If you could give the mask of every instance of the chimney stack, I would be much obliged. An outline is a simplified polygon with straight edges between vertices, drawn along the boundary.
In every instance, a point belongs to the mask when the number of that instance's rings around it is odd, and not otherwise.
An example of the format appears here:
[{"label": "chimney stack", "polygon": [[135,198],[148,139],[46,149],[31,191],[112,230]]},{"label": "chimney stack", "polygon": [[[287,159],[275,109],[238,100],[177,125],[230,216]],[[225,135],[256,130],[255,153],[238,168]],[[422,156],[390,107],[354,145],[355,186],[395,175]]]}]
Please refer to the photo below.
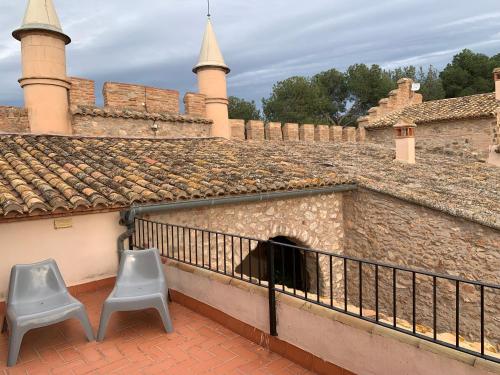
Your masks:
[{"label": "chimney stack", "polygon": [[406,119],[401,119],[398,123],[394,125],[395,133],[396,155],[396,161],[404,162],[410,164],[415,164],[415,134],[416,124]]},{"label": "chimney stack", "polygon": [[19,82],[24,92],[25,106],[28,111],[30,128],[33,133],[71,134],[69,111],[69,101],[68,96],[71,85],[66,74],[66,61],[65,48],[72,40],[63,32],[52,0],[29,0],[22,25],[12,33],[13,37],[21,42],[22,54],[22,77]]}]

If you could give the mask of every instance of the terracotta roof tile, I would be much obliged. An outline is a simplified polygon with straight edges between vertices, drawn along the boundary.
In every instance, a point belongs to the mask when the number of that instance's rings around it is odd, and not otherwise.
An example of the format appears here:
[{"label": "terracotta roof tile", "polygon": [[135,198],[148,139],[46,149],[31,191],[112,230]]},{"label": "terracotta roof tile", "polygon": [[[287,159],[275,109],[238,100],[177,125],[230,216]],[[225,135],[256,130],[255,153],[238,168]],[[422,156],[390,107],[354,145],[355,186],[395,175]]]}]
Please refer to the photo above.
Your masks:
[{"label": "terracotta roof tile", "polygon": [[427,152],[418,153],[416,166],[394,162],[394,151],[383,146],[368,144],[332,144],[326,143],[225,141],[221,139],[200,139],[168,140],[19,135],[0,135],[0,219],[49,214],[54,211],[82,209],[94,210],[102,208],[119,209],[135,203],[150,203],[287,190],[294,190],[337,185],[355,182],[361,187],[384,193],[500,229],[500,174],[497,168],[486,165],[466,156],[449,156]]},{"label": "terracotta roof tile", "polygon": [[200,117],[195,117],[187,115],[176,114],[167,113],[139,111],[119,109],[107,107],[101,108],[102,107],[86,106],[81,105],[72,109],[72,114],[75,115],[98,117],[133,119],[141,119],[161,121],[206,124],[213,124],[212,120]]},{"label": "terracotta roof tile", "polygon": [[367,128],[383,128],[390,127],[397,123],[401,118],[405,118],[415,122],[417,125],[432,122],[467,119],[474,118],[486,118],[495,116],[498,105],[494,93],[488,93],[449,99],[438,100],[425,102],[407,107],[402,110],[393,112],[370,124],[365,126]]}]

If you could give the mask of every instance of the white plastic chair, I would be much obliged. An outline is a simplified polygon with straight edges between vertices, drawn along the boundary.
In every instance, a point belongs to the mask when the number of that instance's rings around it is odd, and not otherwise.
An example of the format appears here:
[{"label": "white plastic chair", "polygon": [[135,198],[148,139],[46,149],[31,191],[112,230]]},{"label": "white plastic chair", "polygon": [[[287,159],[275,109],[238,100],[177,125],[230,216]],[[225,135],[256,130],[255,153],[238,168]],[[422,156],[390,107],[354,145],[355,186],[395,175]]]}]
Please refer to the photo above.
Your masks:
[{"label": "white plastic chair", "polygon": [[161,260],[157,249],[151,249],[147,250],[139,250],[135,251],[127,250],[121,253],[120,265],[116,283],[114,289],[104,303],[102,310],[98,335],[98,342],[104,339],[106,328],[112,313],[118,311],[130,311],[141,310],[149,308],[155,308],[160,314],[165,330],[169,333],[173,332],[172,324],[167,304],[167,296],[168,290]]},{"label": "white plastic chair", "polygon": [[89,342],[94,340],[94,335],[83,304],[70,295],[55,261],[51,259],[38,263],[26,265],[15,265],[11,271],[6,313],[3,323],[2,332],[9,326],[9,332],[8,367],[16,364],[23,336],[31,329],[48,326],[71,318],[75,318],[81,321]]}]

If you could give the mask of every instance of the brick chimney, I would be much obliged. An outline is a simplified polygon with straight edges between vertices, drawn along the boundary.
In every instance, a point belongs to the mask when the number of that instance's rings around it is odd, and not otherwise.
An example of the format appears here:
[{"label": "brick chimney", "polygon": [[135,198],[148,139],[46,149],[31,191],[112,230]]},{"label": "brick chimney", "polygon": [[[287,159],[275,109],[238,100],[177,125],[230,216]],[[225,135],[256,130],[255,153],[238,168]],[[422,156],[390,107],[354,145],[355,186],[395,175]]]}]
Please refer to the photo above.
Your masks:
[{"label": "brick chimney", "polygon": [[406,119],[401,119],[398,123],[394,125],[395,133],[396,157],[395,161],[398,161],[410,164],[415,164],[415,134],[416,124]]}]

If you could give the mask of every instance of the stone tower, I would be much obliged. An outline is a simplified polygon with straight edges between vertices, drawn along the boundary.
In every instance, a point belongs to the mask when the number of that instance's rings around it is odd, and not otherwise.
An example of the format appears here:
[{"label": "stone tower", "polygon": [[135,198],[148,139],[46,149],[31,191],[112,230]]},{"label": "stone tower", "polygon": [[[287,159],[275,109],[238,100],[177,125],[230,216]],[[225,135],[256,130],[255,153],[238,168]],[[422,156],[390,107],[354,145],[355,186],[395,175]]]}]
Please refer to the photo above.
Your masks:
[{"label": "stone tower", "polygon": [[29,0],[22,26],[13,32],[13,37],[21,42],[22,54],[22,77],[19,81],[24,93],[25,106],[28,110],[30,126],[32,133],[70,134],[71,130],[69,112],[68,92],[71,85],[66,74],[66,57],[65,48],[72,40],[63,32],[52,0]]},{"label": "stone tower", "polygon": [[199,93],[206,95],[206,109],[207,117],[213,120],[212,136],[227,138],[231,138],[231,130],[229,122],[228,108],[227,87],[226,76],[230,71],[224,60],[221,52],[209,17],[207,23],[198,63],[193,69],[198,78]]}]

